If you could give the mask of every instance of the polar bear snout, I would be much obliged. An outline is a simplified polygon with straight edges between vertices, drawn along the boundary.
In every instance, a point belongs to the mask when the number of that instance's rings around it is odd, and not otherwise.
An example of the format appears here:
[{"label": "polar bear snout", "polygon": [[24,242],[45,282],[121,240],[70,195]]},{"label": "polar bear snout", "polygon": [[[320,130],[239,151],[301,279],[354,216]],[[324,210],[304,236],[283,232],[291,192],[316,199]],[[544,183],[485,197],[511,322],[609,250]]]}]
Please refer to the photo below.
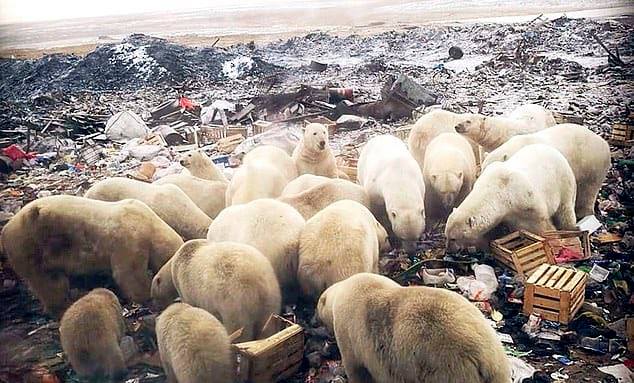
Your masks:
[{"label": "polar bear snout", "polygon": [[459,133],[466,133],[468,129],[469,122],[465,121],[466,122],[461,122],[456,125],[455,127],[455,131]]},{"label": "polar bear snout", "polygon": [[319,148],[322,150],[326,149],[325,148],[326,143],[325,142],[324,140],[323,140],[319,142]]}]

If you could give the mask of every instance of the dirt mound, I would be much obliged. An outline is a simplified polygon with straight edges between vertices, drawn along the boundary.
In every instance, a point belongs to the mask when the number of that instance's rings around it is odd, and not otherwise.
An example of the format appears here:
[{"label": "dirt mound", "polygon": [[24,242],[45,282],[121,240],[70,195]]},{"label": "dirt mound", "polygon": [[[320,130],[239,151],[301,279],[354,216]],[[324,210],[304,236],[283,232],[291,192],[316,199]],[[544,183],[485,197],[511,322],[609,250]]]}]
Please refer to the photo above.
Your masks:
[{"label": "dirt mound", "polygon": [[134,90],[157,85],[177,85],[186,82],[213,83],[229,78],[233,79],[251,75],[257,75],[275,70],[275,66],[267,63],[256,57],[243,56],[237,53],[220,48],[207,48],[201,49],[174,44],[164,39],[138,34],[129,36],[120,43],[101,45],[83,58],[71,55],[50,55],[37,60],[18,60],[6,59],[0,60],[0,97],[13,99],[31,96],[56,90],[70,91],[89,90],[103,91],[116,90]]}]

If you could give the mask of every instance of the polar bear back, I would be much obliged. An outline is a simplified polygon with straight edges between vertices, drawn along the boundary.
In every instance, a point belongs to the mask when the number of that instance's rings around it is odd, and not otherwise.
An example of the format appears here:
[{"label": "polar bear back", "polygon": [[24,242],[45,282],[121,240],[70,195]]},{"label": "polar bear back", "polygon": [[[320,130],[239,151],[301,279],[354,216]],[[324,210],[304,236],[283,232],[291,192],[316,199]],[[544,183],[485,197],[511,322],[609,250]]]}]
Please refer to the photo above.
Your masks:
[{"label": "polar bear back", "polygon": [[332,178],[307,173],[302,175],[301,175],[287,184],[282,193],[282,196],[287,196],[297,194],[318,185],[329,181]]},{"label": "polar bear back", "polygon": [[529,131],[523,131],[524,134],[538,131],[555,125],[556,123],[552,112],[543,106],[535,104],[525,104],[517,107],[508,114],[508,117],[517,120],[526,122]]},{"label": "polar bear back", "polygon": [[258,199],[246,204],[228,207],[221,212],[210,226],[207,235],[207,239],[214,242],[229,241],[250,245],[259,250],[271,263],[282,288],[289,288],[295,283],[296,277],[299,237],[305,223],[304,218],[292,207],[284,203],[271,199]]},{"label": "polar bear back", "polygon": [[290,156],[283,150],[275,146],[269,145],[263,145],[255,148],[246,154],[243,160],[243,164],[248,164],[267,163],[272,166],[277,167],[285,178],[287,183],[296,178],[298,174],[296,165]]},{"label": "polar bear back", "polygon": [[418,164],[409,152],[404,142],[393,136],[389,135],[381,135],[375,137],[368,141],[362,149],[358,163],[358,180],[362,186],[372,189],[382,182],[387,183],[401,184],[403,186],[401,182],[405,182],[405,185],[412,184],[423,188],[422,175]]}]

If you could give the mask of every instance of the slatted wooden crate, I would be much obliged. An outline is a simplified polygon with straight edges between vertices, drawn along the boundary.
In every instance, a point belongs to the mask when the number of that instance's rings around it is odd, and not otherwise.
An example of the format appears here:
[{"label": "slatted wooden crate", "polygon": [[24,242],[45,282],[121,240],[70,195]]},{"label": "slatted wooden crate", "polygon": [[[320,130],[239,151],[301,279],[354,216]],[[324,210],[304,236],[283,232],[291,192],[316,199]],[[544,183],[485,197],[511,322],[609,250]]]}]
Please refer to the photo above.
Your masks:
[{"label": "slatted wooden crate", "polygon": [[534,314],[539,314],[542,318],[553,321],[557,321],[564,324],[569,323],[582,305],[584,301],[587,276],[584,272],[553,265],[544,264],[537,269],[526,282],[525,286],[523,312],[527,315]]},{"label": "slatted wooden crate", "polygon": [[274,314],[265,325],[265,332],[270,325],[275,333],[271,336],[265,339],[233,344],[232,346],[236,359],[236,382],[264,383],[275,382],[289,378],[298,371],[303,357],[304,343],[304,332],[302,327]]},{"label": "slatted wooden crate", "polygon": [[205,138],[207,142],[215,142],[221,139],[239,134],[246,138],[247,136],[247,127],[237,126],[227,126],[227,127],[220,125],[206,125],[200,127],[200,134]]},{"label": "slatted wooden crate", "polygon": [[612,130],[610,139],[610,143],[617,146],[632,146],[634,143],[634,126],[629,124],[621,123],[616,123],[612,126]]},{"label": "slatted wooden crate", "polygon": [[549,248],[545,247],[545,238],[523,230],[515,232],[491,242],[490,244],[491,250],[495,259],[518,274],[521,278],[525,279],[535,270],[544,263],[550,264],[554,264],[554,258]]},{"label": "slatted wooden crate", "polygon": [[550,231],[540,234],[545,238],[546,244],[550,249],[551,254],[556,258],[562,249],[567,248],[572,250],[582,255],[584,260],[591,256],[591,252],[589,234],[587,231]]}]

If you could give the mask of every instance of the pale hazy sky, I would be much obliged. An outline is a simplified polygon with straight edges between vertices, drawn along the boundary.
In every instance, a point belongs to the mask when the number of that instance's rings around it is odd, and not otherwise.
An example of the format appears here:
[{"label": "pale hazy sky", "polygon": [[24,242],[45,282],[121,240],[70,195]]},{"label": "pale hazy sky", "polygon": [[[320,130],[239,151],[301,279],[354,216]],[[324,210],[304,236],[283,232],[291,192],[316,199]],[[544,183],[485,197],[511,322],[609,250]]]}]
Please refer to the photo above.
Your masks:
[{"label": "pale hazy sky", "polygon": [[31,21],[55,20],[73,18],[136,13],[156,11],[185,10],[220,7],[220,8],[250,6],[258,5],[288,3],[289,0],[153,0],[29,0],[0,0],[0,23],[9,23]]}]

